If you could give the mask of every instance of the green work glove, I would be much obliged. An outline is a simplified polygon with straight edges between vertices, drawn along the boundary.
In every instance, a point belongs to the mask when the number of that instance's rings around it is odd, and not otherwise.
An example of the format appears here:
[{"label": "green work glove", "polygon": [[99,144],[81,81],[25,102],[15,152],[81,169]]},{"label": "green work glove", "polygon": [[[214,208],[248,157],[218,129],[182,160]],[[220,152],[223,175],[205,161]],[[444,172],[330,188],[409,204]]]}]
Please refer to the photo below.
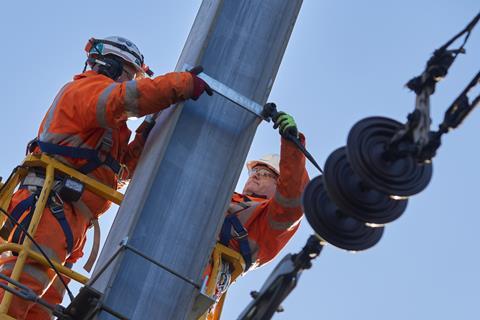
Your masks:
[{"label": "green work glove", "polygon": [[298,138],[298,131],[294,118],[290,115],[280,111],[273,120],[274,124],[274,129],[275,129],[279,128],[279,132],[281,136],[286,138],[290,135],[295,137]]}]

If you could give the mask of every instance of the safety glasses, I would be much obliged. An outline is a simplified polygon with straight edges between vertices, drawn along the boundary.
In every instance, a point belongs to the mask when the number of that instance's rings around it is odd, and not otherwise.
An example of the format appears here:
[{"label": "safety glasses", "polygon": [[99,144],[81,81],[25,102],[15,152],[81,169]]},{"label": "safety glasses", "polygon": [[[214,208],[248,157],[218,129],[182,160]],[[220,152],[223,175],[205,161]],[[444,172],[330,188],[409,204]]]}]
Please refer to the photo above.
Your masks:
[{"label": "safety glasses", "polygon": [[254,167],[248,171],[250,177],[253,177],[251,176],[255,175],[260,178],[270,178],[276,180],[277,180],[278,176],[274,173],[267,169],[263,167]]}]

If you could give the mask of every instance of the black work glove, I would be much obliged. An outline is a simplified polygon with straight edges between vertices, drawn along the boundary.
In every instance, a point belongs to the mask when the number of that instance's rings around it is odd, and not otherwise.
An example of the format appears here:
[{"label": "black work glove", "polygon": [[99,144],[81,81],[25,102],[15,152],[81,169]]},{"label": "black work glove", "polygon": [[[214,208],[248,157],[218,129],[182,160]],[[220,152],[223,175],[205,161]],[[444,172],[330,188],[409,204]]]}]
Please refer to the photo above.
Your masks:
[{"label": "black work glove", "polygon": [[297,127],[294,118],[290,115],[284,112],[280,111],[275,116],[275,118],[272,118],[274,124],[273,128],[275,129],[279,128],[279,132],[282,137],[287,138],[288,136],[292,136],[296,138],[298,138],[299,135]]}]

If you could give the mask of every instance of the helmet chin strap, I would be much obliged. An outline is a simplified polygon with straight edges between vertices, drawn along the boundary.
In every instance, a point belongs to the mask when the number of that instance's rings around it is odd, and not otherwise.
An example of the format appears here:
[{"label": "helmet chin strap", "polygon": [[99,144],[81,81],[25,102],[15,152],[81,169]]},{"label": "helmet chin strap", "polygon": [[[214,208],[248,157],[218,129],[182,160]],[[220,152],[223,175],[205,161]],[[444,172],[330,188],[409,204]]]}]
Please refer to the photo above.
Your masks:
[{"label": "helmet chin strap", "polygon": [[84,67],[82,72],[83,74],[86,70],[88,65],[89,65],[93,68],[96,64],[105,66],[108,65],[104,62],[94,58],[89,57],[85,62]]},{"label": "helmet chin strap", "polygon": [[89,57],[86,62],[85,67],[83,72],[85,72],[87,64],[90,64],[92,67],[92,69],[97,66],[98,66],[95,71],[108,77],[116,81],[121,75],[123,71],[123,64],[115,59],[106,57],[104,58],[106,61],[100,59],[92,58],[94,57]]}]

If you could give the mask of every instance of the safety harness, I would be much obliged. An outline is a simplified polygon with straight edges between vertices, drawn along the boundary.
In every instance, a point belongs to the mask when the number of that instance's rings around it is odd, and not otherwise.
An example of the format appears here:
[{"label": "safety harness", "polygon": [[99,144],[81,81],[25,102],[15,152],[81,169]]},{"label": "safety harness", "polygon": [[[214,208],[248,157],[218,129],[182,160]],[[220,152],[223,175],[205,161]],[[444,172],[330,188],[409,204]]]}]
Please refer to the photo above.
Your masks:
[{"label": "safety harness", "polygon": [[40,141],[37,137],[28,144],[28,151],[32,152],[37,145],[43,153],[82,160],[87,160],[87,163],[78,169],[78,171],[84,174],[88,174],[103,165],[109,167],[115,174],[119,174],[122,168],[122,167],[118,161],[109,154],[113,144],[111,133],[108,129],[102,138],[101,143],[99,148],[95,149],[67,146],[57,144],[43,141]]},{"label": "safety harness", "polygon": [[[241,223],[238,217],[234,214],[233,214],[226,217],[223,224],[220,235],[220,243],[227,246],[232,238],[238,241],[240,252],[246,264],[245,271],[249,269],[252,263],[251,250],[248,241],[248,233]],[[232,227],[235,234],[236,235],[232,236]]]},{"label": "safety harness", "polygon": [[[30,196],[18,203],[12,211],[11,216],[17,221],[27,230],[31,221],[39,195],[40,195],[41,189],[37,188],[32,192],[31,186],[23,185],[19,189],[27,189],[31,192]],[[59,203],[59,199],[55,199],[56,195],[53,193],[49,198],[48,203],[47,203],[53,215],[61,227],[65,235],[68,255],[72,252],[74,240],[72,231],[65,216],[63,208],[63,204]],[[20,228],[15,228],[10,240],[15,243],[22,244],[24,240],[25,235]]]},{"label": "safety harness", "polygon": [[[251,207],[251,206],[244,202],[237,202],[236,204],[243,208],[242,209],[229,213],[226,217],[222,226],[220,234],[220,243],[226,246],[229,246],[229,243],[232,238],[238,241],[240,253],[244,260],[246,265],[244,270],[247,271],[251,267],[252,263],[252,254],[250,246],[248,240],[248,232],[245,228],[241,222],[238,217],[238,213]],[[252,202],[250,198],[244,196],[244,200],[248,202]]]},{"label": "safety harness", "polygon": [[[98,148],[94,149],[61,145],[49,142],[41,141],[37,138],[33,139],[27,146],[27,152],[33,152],[37,146],[40,151],[51,155],[83,160],[87,160],[87,162],[76,170],[84,174],[88,174],[104,164],[116,174],[120,176],[123,166],[109,154],[113,145],[111,130],[107,129],[100,142]],[[44,181],[44,177],[41,173],[33,172],[25,178],[19,189],[27,189],[31,192],[30,196],[20,202],[12,211],[12,215],[23,227],[28,228],[34,211],[36,202],[43,186]],[[54,187],[49,199],[48,204],[50,210],[60,225],[64,233],[66,241],[68,255],[70,255],[73,249],[74,237],[70,226],[64,214],[63,201],[62,197],[56,192]],[[71,202],[74,208],[86,215],[94,229],[94,236],[93,247],[89,258],[84,267],[85,270],[90,271],[98,253],[100,240],[100,233],[98,221],[93,216],[89,209],[84,206],[80,206],[80,202]],[[22,244],[25,236],[19,228],[15,228],[13,235],[11,235],[11,241]],[[61,176],[54,181],[57,185],[61,183]],[[2,230],[4,234],[6,230]]]}]

